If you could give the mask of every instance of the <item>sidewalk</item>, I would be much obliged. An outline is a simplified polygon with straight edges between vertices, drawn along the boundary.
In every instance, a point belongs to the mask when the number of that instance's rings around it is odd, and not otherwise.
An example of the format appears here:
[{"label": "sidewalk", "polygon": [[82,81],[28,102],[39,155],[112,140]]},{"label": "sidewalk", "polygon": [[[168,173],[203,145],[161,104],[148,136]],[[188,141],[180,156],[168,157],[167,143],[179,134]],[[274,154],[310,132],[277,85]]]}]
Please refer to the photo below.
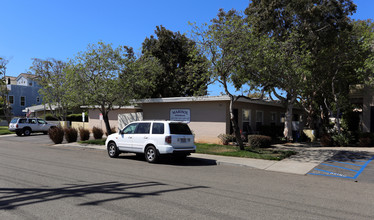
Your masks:
[{"label": "sidewalk", "polygon": [[[248,167],[270,171],[280,172],[304,175],[321,163],[327,160],[342,151],[365,152],[374,153],[374,148],[346,147],[327,147],[311,146],[306,144],[294,143],[296,144],[275,145],[276,148],[296,151],[299,153],[281,161],[277,161],[269,160],[246,158],[223,156],[204,154],[193,153],[190,157],[193,158],[215,160],[217,164]],[[65,146],[69,146],[87,148],[102,150],[106,150],[105,146],[101,145],[93,145],[74,143],[70,143],[68,144],[61,144]]]}]

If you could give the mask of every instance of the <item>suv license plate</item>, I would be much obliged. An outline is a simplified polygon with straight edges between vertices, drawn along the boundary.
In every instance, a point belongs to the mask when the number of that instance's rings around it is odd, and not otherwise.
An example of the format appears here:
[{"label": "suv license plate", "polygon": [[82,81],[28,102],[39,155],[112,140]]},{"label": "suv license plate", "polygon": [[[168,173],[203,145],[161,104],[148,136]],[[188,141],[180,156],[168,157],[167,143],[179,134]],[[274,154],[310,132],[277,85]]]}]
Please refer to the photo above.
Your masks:
[{"label": "suv license plate", "polygon": [[180,138],[180,142],[182,143],[186,143],[186,138]]}]

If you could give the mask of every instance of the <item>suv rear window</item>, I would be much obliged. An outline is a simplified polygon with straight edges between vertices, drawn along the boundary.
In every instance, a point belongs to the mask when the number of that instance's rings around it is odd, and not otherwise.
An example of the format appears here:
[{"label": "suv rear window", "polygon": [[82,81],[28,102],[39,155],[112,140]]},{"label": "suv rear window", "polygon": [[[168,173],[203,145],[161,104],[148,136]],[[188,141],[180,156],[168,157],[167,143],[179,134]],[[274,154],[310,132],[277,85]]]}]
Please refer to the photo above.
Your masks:
[{"label": "suv rear window", "polygon": [[188,125],[183,123],[170,123],[169,126],[170,130],[170,134],[177,134],[192,135],[192,134],[191,130],[190,130]]},{"label": "suv rear window", "polygon": [[17,123],[18,118],[13,118],[10,123]]}]

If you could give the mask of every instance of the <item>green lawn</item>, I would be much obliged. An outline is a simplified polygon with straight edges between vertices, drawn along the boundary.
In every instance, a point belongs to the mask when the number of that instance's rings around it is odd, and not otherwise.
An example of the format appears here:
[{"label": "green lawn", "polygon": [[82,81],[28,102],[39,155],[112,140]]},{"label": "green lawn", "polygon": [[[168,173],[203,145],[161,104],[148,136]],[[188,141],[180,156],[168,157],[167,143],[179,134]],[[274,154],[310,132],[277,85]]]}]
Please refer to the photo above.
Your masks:
[{"label": "green lawn", "polygon": [[[247,148],[243,151],[240,151],[237,146],[224,145],[210,144],[206,144],[196,143],[196,153],[207,154],[226,156],[240,157],[249,158],[261,159],[272,160],[281,160],[290,156],[296,154],[296,152],[287,150],[267,149],[253,149]],[[79,141],[79,143],[88,144],[101,145],[105,145],[105,139],[101,139],[98,140]]]},{"label": "green lawn", "polygon": [[78,143],[85,144],[101,145],[105,145],[105,143],[106,139],[99,139],[95,140],[91,140],[83,141],[78,141]]},{"label": "green lawn", "polygon": [[196,143],[196,147],[197,147],[196,153],[209,154],[225,156],[241,157],[250,158],[260,159],[273,160],[281,160],[290,156],[296,154],[296,152],[287,150],[267,149],[253,149],[247,148],[243,151],[239,150],[237,146],[224,145],[210,144],[204,144]]},{"label": "green lawn", "polygon": [[8,129],[8,126],[0,126],[0,135],[13,134],[14,134],[14,132],[10,132]]}]

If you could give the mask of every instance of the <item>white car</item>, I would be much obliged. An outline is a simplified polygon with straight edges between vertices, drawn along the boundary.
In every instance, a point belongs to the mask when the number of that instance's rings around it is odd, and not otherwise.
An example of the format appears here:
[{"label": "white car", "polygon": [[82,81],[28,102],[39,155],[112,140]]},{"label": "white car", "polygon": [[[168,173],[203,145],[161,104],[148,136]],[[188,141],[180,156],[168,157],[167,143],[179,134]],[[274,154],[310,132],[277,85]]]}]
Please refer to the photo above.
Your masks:
[{"label": "white car", "polygon": [[12,131],[16,132],[17,135],[20,136],[23,134],[28,137],[32,132],[42,132],[47,135],[49,129],[52,127],[56,127],[58,125],[47,123],[45,120],[37,118],[13,118],[10,123],[9,126],[9,130]]},{"label": "white car", "polygon": [[153,163],[157,161],[160,155],[170,154],[178,157],[182,159],[195,152],[196,148],[194,144],[194,137],[189,127],[186,123],[175,121],[139,121],[131,123],[117,133],[109,135],[106,141],[106,145],[109,157],[114,158],[118,157],[120,153],[125,153],[127,152],[139,154],[144,154],[147,161]]}]

